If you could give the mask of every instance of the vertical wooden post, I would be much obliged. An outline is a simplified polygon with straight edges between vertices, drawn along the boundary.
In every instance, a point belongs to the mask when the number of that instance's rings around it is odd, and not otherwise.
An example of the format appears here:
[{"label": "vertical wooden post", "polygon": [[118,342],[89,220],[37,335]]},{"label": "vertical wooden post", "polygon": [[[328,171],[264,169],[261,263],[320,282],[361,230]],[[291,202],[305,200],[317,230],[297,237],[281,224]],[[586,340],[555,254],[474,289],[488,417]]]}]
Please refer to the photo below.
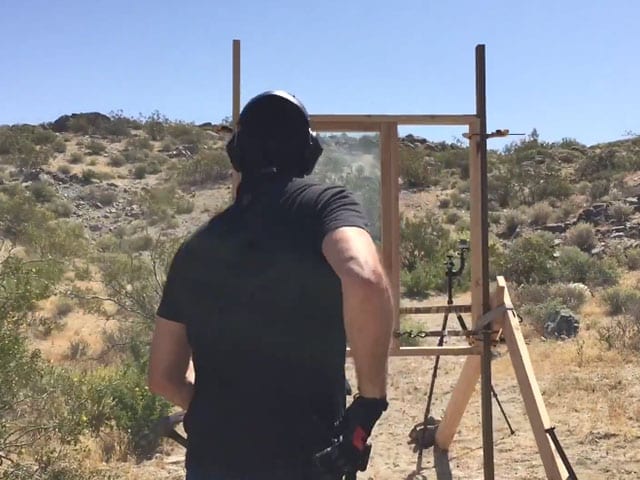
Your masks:
[{"label": "vertical wooden post", "polygon": [[[397,123],[389,122],[381,124],[380,133],[381,188],[382,246],[384,264],[392,286],[395,306],[394,311],[394,331],[399,329],[400,274],[400,231],[399,208],[399,153]],[[391,348],[395,350],[399,349],[399,340],[394,337]]]},{"label": "vertical wooden post", "polygon": [[[488,228],[487,155],[486,95],[486,78],[485,45],[477,45],[475,50],[476,64],[476,114],[479,120],[479,142],[475,145],[479,146],[480,179],[480,245],[475,246],[480,248],[482,285],[482,314],[487,313],[489,309]],[[481,405],[483,440],[484,480],[494,480],[493,427],[492,402],[491,391],[492,384],[491,373],[491,332],[492,326],[489,322],[484,328],[483,347],[481,358]]]},{"label": "vertical wooden post", "polygon": [[[240,90],[241,86],[240,77],[241,74],[240,39],[234,39],[232,45],[232,116],[233,128],[236,129],[240,111]],[[235,198],[236,189],[240,181],[240,174],[234,170],[232,170],[232,196]]]}]

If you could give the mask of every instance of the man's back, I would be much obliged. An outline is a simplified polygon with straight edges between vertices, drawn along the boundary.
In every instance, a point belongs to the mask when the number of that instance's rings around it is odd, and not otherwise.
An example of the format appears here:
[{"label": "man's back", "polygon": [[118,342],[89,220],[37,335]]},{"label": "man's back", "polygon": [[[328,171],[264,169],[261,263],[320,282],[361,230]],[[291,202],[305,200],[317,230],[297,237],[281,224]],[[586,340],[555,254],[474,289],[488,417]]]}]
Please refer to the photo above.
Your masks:
[{"label": "man's back", "polygon": [[199,230],[181,247],[172,266],[158,314],[164,318],[185,323],[196,370],[195,394],[185,420],[189,441],[189,462],[234,470],[265,470],[270,462],[287,463],[292,458],[306,459],[330,442],[332,425],[344,410],[344,364],[345,342],[340,281],[322,254],[321,243],[327,232],[343,226],[367,227],[360,207],[343,188],[318,186],[301,179],[288,180],[275,177],[257,187],[240,189],[237,202]]}]

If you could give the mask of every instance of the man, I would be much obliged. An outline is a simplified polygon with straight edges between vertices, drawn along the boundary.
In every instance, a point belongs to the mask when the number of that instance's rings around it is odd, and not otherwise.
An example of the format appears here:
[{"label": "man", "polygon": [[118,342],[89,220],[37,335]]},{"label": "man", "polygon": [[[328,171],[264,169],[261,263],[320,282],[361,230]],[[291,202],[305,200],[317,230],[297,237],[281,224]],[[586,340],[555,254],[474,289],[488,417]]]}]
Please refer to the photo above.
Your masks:
[{"label": "man", "polygon": [[[188,438],[186,466],[188,480],[334,480],[366,467],[367,441],[375,424],[386,408],[386,375],[393,311],[391,291],[358,201],[343,187],[317,185],[303,178],[312,171],[323,149],[310,129],[308,114],[297,98],[283,91],[268,91],[252,99],[242,110],[235,133],[226,147],[234,169],[242,175],[234,203],[190,236],[181,246],[173,259],[157,314],[149,368],[149,389],[187,410],[184,423]],[[358,391],[346,411],[344,365],[347,340],[355,363]],[[189,366],[192,357],[195,375]]]}]

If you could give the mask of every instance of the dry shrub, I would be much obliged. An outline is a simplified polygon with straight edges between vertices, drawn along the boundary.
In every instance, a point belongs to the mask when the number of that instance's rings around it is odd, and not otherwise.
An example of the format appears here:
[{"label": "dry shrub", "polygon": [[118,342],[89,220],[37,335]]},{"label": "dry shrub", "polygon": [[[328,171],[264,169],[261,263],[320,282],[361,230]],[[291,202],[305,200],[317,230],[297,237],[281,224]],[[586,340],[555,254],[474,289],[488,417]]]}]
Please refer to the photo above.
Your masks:
[{"label": "dry shrub", "polygon": [[580,222],[568,230],[566,234],[566,245],[574,246],[585,252],[589,252],[596,247],[597,243],[594,227],[591,225],[586,223]]},{"label": "dry shrub", "polygon": [[618,222],[626,222],[630,218],[634,211],[632,206],[625,204],[621,202],[616,202],[609,207],[609,213],[614,220]]},{"label": "dry shrub", "polygon": [[519,227],[525,224],[526,220],[525,215],[521,212],[517,210],[508,210],[504,215],[504,234],[510,236],[514,234]]},{"label": "dry shrub", "polygon": [[626,251],[625,254],[627,268],[630,270],[640,270],[640,248],[633,248]]},{"label": "dry shrub", "polygon": [[529,215],[529,223],[534,226],[540,226],[544,225],[548,223],[553,213],[553,208],[546,202],[540,202],[533,205],[530,210]]}]

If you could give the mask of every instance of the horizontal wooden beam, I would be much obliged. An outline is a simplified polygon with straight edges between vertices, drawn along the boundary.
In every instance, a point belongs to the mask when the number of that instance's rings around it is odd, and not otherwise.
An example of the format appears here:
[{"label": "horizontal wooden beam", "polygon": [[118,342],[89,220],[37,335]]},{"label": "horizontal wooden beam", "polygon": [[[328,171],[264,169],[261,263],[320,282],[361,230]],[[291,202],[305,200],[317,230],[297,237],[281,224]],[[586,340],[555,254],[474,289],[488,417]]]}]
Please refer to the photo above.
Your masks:
[{"label": "horizontal wooden beam", "polygon": [[435,346],[429,347],[426,346],[422,347],[401,347],[390,352],[390,356],[455,356],[478,355],[482,352],[481,351],[479,346],[447,346],[439,347]]},{"label": "horizontal wooden beam", "polygon": [[400,314],[422,314],[453,313],[471,313],[471,305],[467,304],[460,304],[458,305],[446,305],[428,306],[406,307],[400,307]]},{"label": "horizontal wooden beam", "polygon": [[373,132],[378,133],[381,129],[382,123],[378,122],[355,121],[345,120],[342,121],[338,120],[315,120],[312,118],[310,123],[313,131],[320,132]]},{"label": "horizontal wooden beam", "polygon": [[335,125],[352,123],[355,124],[368,124],[395,123],[401,125],[461,125],[465,126],[476,121],[477,117],[471,114],[402,114],[398,115],[394,114],[315,114],[310,116],[312,126],[323,123]]},{"label": "horizontal wooden beam", "polygon": [[[475,337],[480,335],[484,332],[477,330],[422,330],[415,332],[410,330],[407,332],[413,333],[414,337],[422,338],[431,337]],[[401,331],[393,334],[401,338],[407,334],[407,333]],[[496,331],[492,333],[499,333]]]}]

